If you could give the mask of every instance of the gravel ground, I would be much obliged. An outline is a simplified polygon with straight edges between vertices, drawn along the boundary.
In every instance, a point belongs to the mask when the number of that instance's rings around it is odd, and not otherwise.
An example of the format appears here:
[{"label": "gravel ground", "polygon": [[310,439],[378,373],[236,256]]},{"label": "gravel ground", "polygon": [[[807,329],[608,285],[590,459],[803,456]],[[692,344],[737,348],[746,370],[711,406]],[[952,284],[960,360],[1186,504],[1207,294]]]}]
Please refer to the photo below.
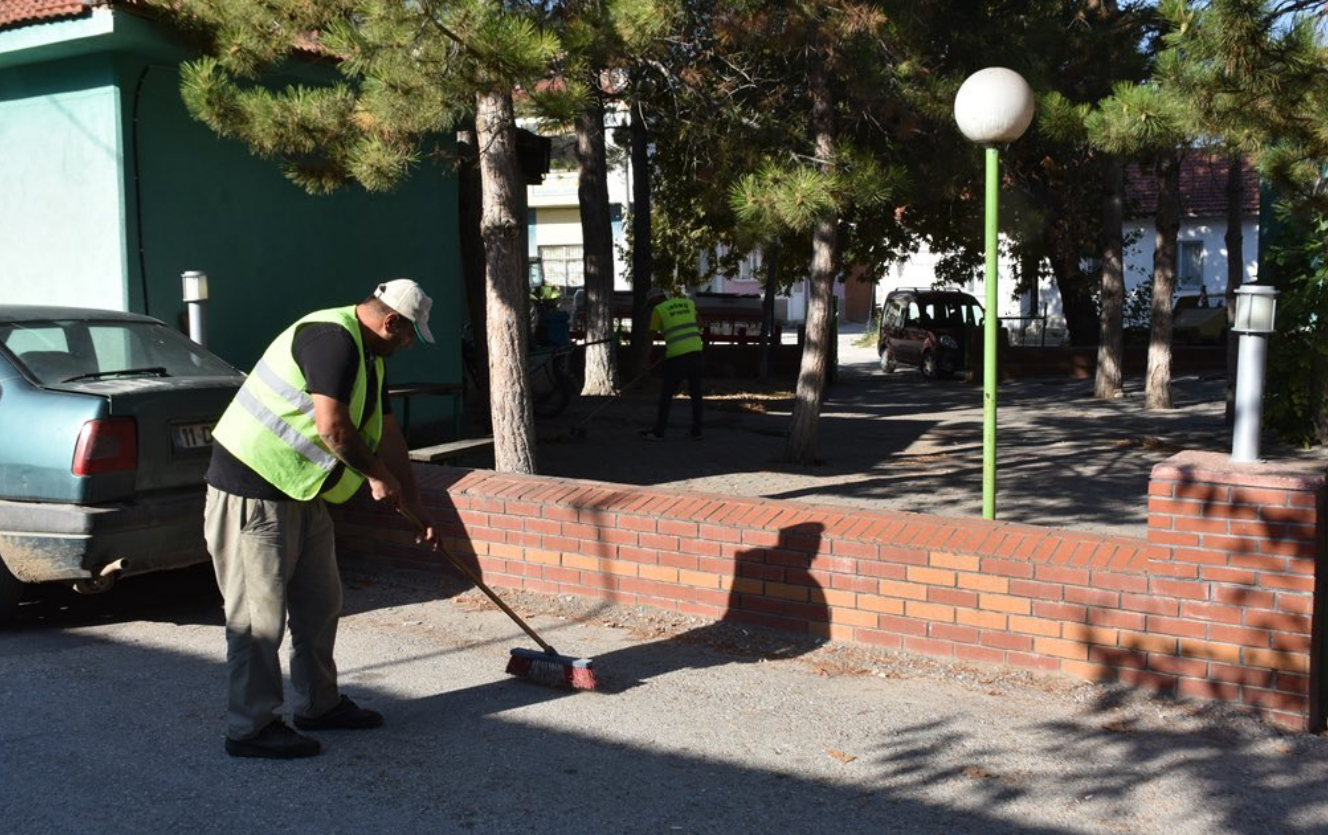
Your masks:
[{"label": "gravel ground", "polygon": [[128,581],[112,596],[78,599],[59,596],[23,607],[19,625],[0,633],[0,758],[6,765],[0,819],[14,833],[224,833],[263,830],[299,833],[652,833],[1121,833],[1192,835],[1328,832],[1328,739],[1279,733],[1228,710],[1204,708],[1063,680],[784,638],[641,610],[529,595],[508,597],[563,652],[594,657],[600,686],[594,693],[551,690],[502,674],[507,650],[531,643],[484,599],[450,581],[406,575],[350,577],[338,655],[343,690],[389,717],[377,732],[323,733],[324,755],[298,763],[233,760],[222,753],[224,642],[216,595],[205,570]]}]

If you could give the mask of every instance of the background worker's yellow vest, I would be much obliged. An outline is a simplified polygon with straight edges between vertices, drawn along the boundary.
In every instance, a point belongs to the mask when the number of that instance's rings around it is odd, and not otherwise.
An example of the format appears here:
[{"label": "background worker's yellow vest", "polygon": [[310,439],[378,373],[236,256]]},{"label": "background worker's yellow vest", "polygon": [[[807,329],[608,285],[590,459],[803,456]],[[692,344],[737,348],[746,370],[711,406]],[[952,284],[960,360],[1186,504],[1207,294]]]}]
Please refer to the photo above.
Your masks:
[{"label": "background worker's yellow vest", "polygon": [[[336,323],[348,331],[355,342],[359,359],[349,410],[364,442],[376,453],[382,434],[381,394],[383,379],[383,359],[375,358],[376,390],[369,396],[362,338],[354,306],[313,312],[299,320],[276,338],[261,358],[214,429],[213,435],[228,451],[278,489],[298,501],[320,497],[333,504],[348,500],[365,480],[362,474],[346,466],[334,484],[324,484],[339,462],[320,437],[315,424],[313,399],[305,390],[306,380],[292,354],[294,339],[301,327],[313,323]],[[366,408],[371,410],[365,421]]]},{"label": "background worker's yellow vest", "polygon": [[690,298],[670,298],[659,303],[652,314],[650,329],[661,332],[666,342],[666,357],[670,358],[703,350],[703,344],[698,324],[695,304]]}]

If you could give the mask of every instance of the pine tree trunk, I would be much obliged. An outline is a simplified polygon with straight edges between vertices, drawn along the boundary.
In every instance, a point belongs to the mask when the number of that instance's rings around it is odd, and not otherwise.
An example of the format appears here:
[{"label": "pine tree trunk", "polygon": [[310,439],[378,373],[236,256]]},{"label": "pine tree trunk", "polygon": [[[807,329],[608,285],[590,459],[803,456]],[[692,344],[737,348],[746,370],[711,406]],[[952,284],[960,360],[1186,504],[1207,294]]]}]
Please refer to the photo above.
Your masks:
[{"label": "pine tree trunk", "polygon": [[[1123,159],[1113,155],[1103,159],[1104,192],[1101,218],[1102,253],[1098,345],[1093,396],[1100,399],[1120,398],[1123,392],[1124,358],[1124,341],[1123,318],[1125,290],[1123,221],[1125,193]],[[1102,0],[1089,3],[1089,12],[1107,26],[1117,26],[1119,12],[1116,0]],[[1106,72],[1111,73],[1119,66],[1121,57],[1116,48],[1110,48],[1105,56]]]},{"label": "pine tree trunk", "polygon": [[[1322,352],[1316,352],[1312,361],[1308,409],[1312,427],[1311,438],[1314,443],[1320,445],[1328,444],[1328,408],[1324,407],[1328,399],[1328,357]],[[1319,331],[1322,336],[1323,329],[1321,326]]]},{"label": "pine tree trunk", "polygon": [[[1328,444],[1328,356],[1321,350],[1314,353],[1308,390],[1309,394],[1307,406],[1312,427],[1311,437],[1314,443],[1321,445]],[[1314,326],[1314,335],[1311,344],[1323,345],[1328,343],[1328,325],[1321,316]],[[1321,251],[1328,251],[1328,234],[1324,234],[1320,242]]]},{"label": "pine tree trunk", "polygon": [[1029,307],[1028,316],[1037,316],[1042,304],[1040,296],[1040,280],[1041,254],[1036,247],[1020,247],[1018,251],[1019,263],[1020,285],[1025,291]]},{"label": "pine tree trunk", "polygon": [[761,339],[761,351],[758,363],[758,379],[764,381],[769,380],[771,360],[775,347],[775,300],[778,282],[779,262],[781,243],[777,237],[766,245],[764,252],[765,270]]},{"label": "pine tree trunk", "polygon": [[487,402],[489,389],[485,317],[486,292],[485,263],[481,232],[482,191],[477,146],[474,130],[458,131],[458,214],[460,259],[471,337],[474,343],[476,363],[474,384],[478,387],[479,402]]},{"label": "pine tree trunk", "polygon": [[1069,231],[1063,224],[1048,224],[1044,240],[1046,257],[1062,301],[1062,309],[1065,317],[1069,340],[1072,345],[1091,345],[1098,335],[1098,312],[1089,291],[1089,287],[1082,271],[1082,258],[1078,240],[1070,236]]},{"label": "pine tree trunk", "polygon": [[1145,389],[1145,410],[1172,409],[1171,379],[1173,304],[1175,282],[1177,239],[1180,224],[1179,189],[1180,155],[1173,154],[1164,157],[1157,163],[1158,197],[1155,225],[1156,231],[1153,273],[1150,338]]},{"label": "pine tree trunk", "polygon": [[647,296],[653,280],[653,264],[649,140],[649,136],[638,88],[637,99],[632,105],[630,129],[632,178],[632,267],[633,319],[631,337],[631,355],[637,366],[634,375],[642,375],[649,366],[649,353],[652,342],[648,327],[649,315]]},{"label": "pine tree trunk", "polygon": [[517,161],[514,112],[510,93],[482,92],[477,95],[476,125],[482,188],[481,232],[486,262],[486,305],[490,387],[490,409],[495,447],[495,469],[501,472],[536,473],[533,421],[527,370],[528,327],[525,258],[520,246],[521,228],[515,207],[520,206],[518,190],[524,188]]},{"label": "pine tree trunk", "polygon": [[[796,388],[791,427],[784,456],[786,462],[806,465],[816,463],[817,429],[831,355],[833,288],[835,273],[838,221],[834,216],[817,220],[813,230],[812,255],[805,341]],[[835,170],[833,104],[818,43],[810,49],[809,87],[812,98],[812,120],[819,166],[827,175]]]},{"label": "pine tree trunk", "polygon": [[612,302],[614,283],[611,221],[609,209],[603,102],[596,94],[578,117],[576,127],[576,151],[579,167],[578,193],[584,253],[585,307],[587,343],[582,394],[589,396],[611,396],[617,393],[616,380],[615,346],[610,341],[613,337]]},{"label": "pine tree trunk", "polygon": [[1230,158],[1226,188],[1227,210],[1227,228],[1224,238],[1227,251],[1226,314],[1228,328],[1225,399],[1225,423],[1233,426],[1235,415],[1235,390],[1237,371],[1238,343],[1239,337],[1234,332],[1236,290],[1242,285],[1244,270],[1243,239],[1243,180],[1242,161],[1239,154],[1233,154]]},{"label": "pine tree trunk", "polygon": [[1125,287],[1123,263],[1123,210],[1124,202],[1123,163],[1119,157],[1112,156],[1104,161],[1105,190],[1102,211],[1102,270],[1100,304],[1099,339],[1093,396],[1100,399],[1113,399],[1121,396],[1123,377],[1123,310]]}]

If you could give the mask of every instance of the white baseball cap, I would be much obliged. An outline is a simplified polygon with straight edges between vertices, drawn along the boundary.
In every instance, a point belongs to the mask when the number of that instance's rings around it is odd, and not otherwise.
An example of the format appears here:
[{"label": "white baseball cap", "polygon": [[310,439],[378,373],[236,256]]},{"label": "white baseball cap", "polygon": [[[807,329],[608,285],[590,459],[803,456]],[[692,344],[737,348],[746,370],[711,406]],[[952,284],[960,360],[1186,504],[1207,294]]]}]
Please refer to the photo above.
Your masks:
[{"label": "white baseball cap", "polygon": [[434,339],[428,326],[428,319],[432,305],[432,301],[415,281],[403,278],[388,281],[378,285],[373,295],[385,304],[412,322],[420,338],[427,343],[434,343]]}]

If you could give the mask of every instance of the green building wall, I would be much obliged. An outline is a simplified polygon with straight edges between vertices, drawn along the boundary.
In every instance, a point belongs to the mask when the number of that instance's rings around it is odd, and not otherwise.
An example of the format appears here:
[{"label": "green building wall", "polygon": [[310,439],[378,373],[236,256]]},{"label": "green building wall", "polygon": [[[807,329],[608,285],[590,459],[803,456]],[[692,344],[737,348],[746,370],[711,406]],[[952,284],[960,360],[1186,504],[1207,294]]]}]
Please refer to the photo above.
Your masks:
[{"label": "green building wall", "polygon": [[[178,64],[188,54],[146,20],[101,10],[91,18],[0,33],[0,303],[30,302],[103,307],[143,312],[184,328],[180,274],[201,269],[209,275],[208,347],[238,367],[249,369],[276,332],[310,310],[359,302],[381,281],[404,276],[416,279],[436,301],[430,324],[439,344],[412,348],[389,362],[389,381],[459,382],[459,336],[464,307],[457,242],[457,193],[455,176],[438,166],[425,163],[393,194],[371,194],[354,185],[330,196],[311,196],[285,179],[274,161],[253,157],[241,143],[222,139],[189,117],[180,98]],[[452,413],[445,397],[412,404],[412,421],[423,424]]]},{"label": "green building wall", "polygon": [[127,255],[121,221],[119,107],[113,69],[104,55],[0,70],[0,301],[11,303],[48,303],[125,309],[128,301],[122,273]]},{"label": "green building wall", "polygon": [[[418,280],[437,301],[431,323],[439,345],[409,351],[392,361],[393,379],[458,379],[457,352],[461,311],[455,187],[454,179],[434,166],[424,166],[392,194],[371,194],[354,185],[332,195],[311,196],[284,178],[276,162],[253,157],[241,143],[217,139],[207,128],[189,117],[180,100],[178,76],[174,68],[126,63],[120,82],[126,129],[126,227],[130,233],[130,297],[151,315],[168,320],[184,316],[180,274],[189,269],[208,273],[210,348],[242,367],[250,367],[272,336],[306,311],[361,301],[378,282],[404,276]],[[447,375],[425,373],[442,361]],[[136,96],[139,118],[132,119]]]}]

